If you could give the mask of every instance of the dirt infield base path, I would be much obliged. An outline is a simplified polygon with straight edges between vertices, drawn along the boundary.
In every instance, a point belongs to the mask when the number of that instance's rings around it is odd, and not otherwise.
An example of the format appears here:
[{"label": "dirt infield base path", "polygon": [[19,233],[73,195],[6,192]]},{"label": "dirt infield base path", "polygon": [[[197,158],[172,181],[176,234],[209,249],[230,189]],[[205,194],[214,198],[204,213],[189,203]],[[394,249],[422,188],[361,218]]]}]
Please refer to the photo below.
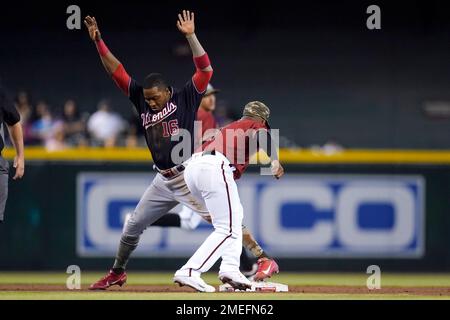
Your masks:
[{"label": "dirt infield base path", "polygon": [[[346,286],[289,286],[289,293],[320,294],[399,294],[435,296],[450,296],[450,287],[384,287],[378,290],[370,290],[364,287]],[[187,287],[180,287],[176,285],[128,285],[123,287],[112,287],[107,291],[127,293],[128,292],[147,292],[151,293],[160,292],[196,292],[192,289]],[[0,291],[40,291],[51,292],[72,291],[61,285],[43,285],[23,284],[19,285],[10,284],[6,285],[0,285]],[[90,291],[85,285],[80,291]],[[249,293],[247,294],[265,294],[263,293]]]}]

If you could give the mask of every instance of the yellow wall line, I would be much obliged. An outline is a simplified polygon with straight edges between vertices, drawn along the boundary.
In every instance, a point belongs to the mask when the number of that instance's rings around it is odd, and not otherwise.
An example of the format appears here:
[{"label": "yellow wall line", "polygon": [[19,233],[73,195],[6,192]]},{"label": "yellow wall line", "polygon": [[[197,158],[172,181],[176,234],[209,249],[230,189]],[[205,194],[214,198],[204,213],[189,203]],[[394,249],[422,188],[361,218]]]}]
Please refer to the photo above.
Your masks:
[{"label": "yellow wall line", "polygon": [[[450,150],[437,151],[431,150],[373,150],[351,149],[336,153],[327,153],[305,149],[300,150],[282,149],[280,152],[280,158],[283,163],[300,164],[304,163],[337,164],[437,164],[450,165]],[[27,147],[25,153],[26,161],[88,161],[99,162],[103,161],[120,162],[151,162],[151,155],[147,148],[137,148],[133,149],[127,148],[83,148],[69,149],[62,151],[47,151],[43,148],[39,147]],[[14,156],[14,149],[8,148],[3,150],[2,155],[7,159],[11,160]]]}]

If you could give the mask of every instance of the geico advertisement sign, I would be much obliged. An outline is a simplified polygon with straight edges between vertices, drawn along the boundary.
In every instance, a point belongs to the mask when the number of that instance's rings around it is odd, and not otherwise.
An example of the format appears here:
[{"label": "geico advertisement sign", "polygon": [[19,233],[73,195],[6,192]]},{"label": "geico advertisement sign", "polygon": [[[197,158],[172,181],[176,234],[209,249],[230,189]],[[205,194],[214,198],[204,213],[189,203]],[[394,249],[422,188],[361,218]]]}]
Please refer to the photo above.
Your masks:
[{"label": "geico advertisement sign", "polygon": [[[277,181],[269,177],[248,174],[239,181],[239,189],[245,217],[244,222],[252,231],[259,242],[273,255],[281,257],[421,257],[424,252],[424,194],[425,184],[422,178],[417,176],[341,175],[288,175]],[[146,173],[81,173],[78,178],[78,196],[77,251],[82,256],[114,256],[120,237],[126,215],[132,211],[155,175]],[[138,248],[133,255],[138,257],[167,256],[190,256],[213,229],[203,222],[196,230],[187,231],[176,228],[149,227],[143,234]]]}]

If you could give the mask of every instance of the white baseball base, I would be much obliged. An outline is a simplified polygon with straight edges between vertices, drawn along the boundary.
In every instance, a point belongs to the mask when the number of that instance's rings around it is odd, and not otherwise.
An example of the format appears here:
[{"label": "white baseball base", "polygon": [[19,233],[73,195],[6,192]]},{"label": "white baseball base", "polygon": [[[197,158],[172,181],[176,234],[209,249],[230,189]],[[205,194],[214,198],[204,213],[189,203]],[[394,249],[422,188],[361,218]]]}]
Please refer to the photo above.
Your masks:
[{"label": "white baseball base", "polygon": [[288,285],[278,283],[270,282],[261,281],[257,282],[252,282],[252,288],[245,291],[232,288],[229,284],[224,284],[219,286],[219,291],[222,292],[288,292]]}]

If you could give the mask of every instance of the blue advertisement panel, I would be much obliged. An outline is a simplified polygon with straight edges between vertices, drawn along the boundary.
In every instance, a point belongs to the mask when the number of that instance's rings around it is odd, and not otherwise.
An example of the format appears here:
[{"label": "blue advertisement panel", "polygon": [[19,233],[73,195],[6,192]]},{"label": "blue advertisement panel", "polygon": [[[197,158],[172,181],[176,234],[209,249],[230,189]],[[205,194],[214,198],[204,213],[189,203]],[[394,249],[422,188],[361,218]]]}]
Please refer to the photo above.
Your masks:
[{"label": "blue advertisement panel", "polygon": [[[261,245],[272,255],[280,257],[315,257],[368,258],[372,257],[389,258],[403,257],[420,258],[424,253],[425,226],[424,197],[425,182],[421,176],[401,175],[323,175],[292,174],[276,180],[269,177],[249,174],[245,176],[238,182],[240,195],[244,210],[244,223],[250,228]],[[77,180],[77,252],[79,256],[88,257],[114,256],[127,214],[131,213],[155,175],[147,173],[80,173]],[[139,245],[133,256],[138,257],[189,257],[210,233],[213,228],[203,221],[196,230],[189,231],[176,228],[149,227],[143,234]],[[180,205],[174,211],[182,210]]]}]

